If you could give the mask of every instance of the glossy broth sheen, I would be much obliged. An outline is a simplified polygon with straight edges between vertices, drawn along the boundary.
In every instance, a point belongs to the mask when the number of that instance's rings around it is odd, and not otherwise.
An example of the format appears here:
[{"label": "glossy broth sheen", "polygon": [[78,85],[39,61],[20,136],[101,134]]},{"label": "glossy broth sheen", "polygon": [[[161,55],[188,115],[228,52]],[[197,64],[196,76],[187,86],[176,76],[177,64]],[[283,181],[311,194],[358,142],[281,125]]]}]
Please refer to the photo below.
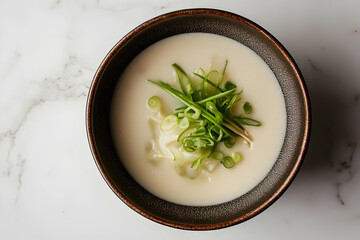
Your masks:
[{"label": "glossy broth sheen", "polygon": [[[133,60],[122,75],[113,100],[112,113],[112,128],[115,145],[119,155],[125,167],[138,183],[150,192],[163,199],[180,204],[201,206],[216,204],[232,200],[244,194],[256,186],[269,172],[276,160],[281,148],[284,139],[286,123],[286,113],[284,101],[280,87],[273,73],[263,60],[251,50],[243,45],[233,40],[216,35],[204,33],[191,33],[178,35],[160,41],[146,49]],[[152,137],[148,119],[149,111],[145,105],[148,98],[155,95],[159,97],[162,103],[162,109],[170,115],[174,107],[183,106],[180,102],[156,86],[146,82],[145,79],[161,80],[177,87],[177,80],[171,65],[176,62],[188,73],[194,72],[200,67],[206,70],[215,69],[221,71],[227,58],[229,62],[225,78],[235,83],[239,90],[243,89],[242,98],[251,103],[254,111],[249,116],[262,122],[262,127],[246,127],[254,140],[251,148],[238,141],[232,151],[240,151],[244,159],[229,170],[221,166],[208,176],[191,179],[179,175],[176,171],[172,160],[162,161],[156,164],[149,160],[147,148]],[[234,110],[241,114],[241,104]]]}]

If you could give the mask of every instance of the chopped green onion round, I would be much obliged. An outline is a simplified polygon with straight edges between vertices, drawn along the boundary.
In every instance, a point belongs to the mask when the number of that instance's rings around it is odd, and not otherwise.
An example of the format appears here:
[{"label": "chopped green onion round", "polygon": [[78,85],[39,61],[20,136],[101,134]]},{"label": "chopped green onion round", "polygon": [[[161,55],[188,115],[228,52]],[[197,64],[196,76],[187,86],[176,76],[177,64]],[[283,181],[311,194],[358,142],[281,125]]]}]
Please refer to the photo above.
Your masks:
[{"label": "chopped green onion round", "polygon": [[250,114],[252,111],[252,107],[250,103],[249,102],[245,102],[243,106],[243,109],[246,114]]},{"label": "chopped green onion round", "polygon": [[235,152],[232,154],[232,158],[234,162],[234,163],[238,163],[242,158],[242,156],[239,152]]},{"label": "chopped green onion round", "polygon": [[231,136],[231,135],[225,139],[224,144],[227,148],[231,148],[235,145],[236,141],[236,137],[235,136]]},{"label": "chopped green onion round", "polygon": [[223,136],[223,134],[222,130],[215,125],[212,125],[209,129],[208,131],[211,138],[213,140],[217,142],[221,141]]},{"label": "chopped green onion round", "polygon": [[180,121],[179,126],[182,130],[183,129],[188,128],[190,123],[189,119],[186,117],[185,117]]},{"label": "chopped green onion round", "polygon": [[178,123],[178,118],[174,115],[169,115],[163,119],[160,125],[160,127],[162,131],[166,131],[171,129],[175,127]]},{"label": "chopped green onion round", "polygon": [[226,168],[231,168],[233,167],[235,163],[233,159],[231,157],[227,156],[225,156],[221,162],[224,166]]},{"label": "chopped green onion round", "polygon": [[184,118],[184,116],[185,116],[183,112],[178,112],[177,115],[178,118]]},{"label": "chopped green onion round", "polygon": [[213,158],[220,161],[224,158],[224,154],[222,152],[218,151],[214,151],[211,156]]},{"label": "chopped green onion round", "polygon": [[150,109],[155,111],[159,111],[160,109],[160,101],[158,97],[157,96],[154,96],[150,97],[147,101],[147,105],[149,108]]},{"label": "chopped green onion round", "polygon": [[233,89],[237,87],[236,85],[229,81],[228,81],[226,82],[225,82],[224,86],[225,90],[229,90]]},{"label": "chopped green onion round", "polygon": [[189,106],[189,107],[185,109],[184,114],[184,116],[195,120],[199,118],[201,113],[201,110],[200,110],[193,106]]}]

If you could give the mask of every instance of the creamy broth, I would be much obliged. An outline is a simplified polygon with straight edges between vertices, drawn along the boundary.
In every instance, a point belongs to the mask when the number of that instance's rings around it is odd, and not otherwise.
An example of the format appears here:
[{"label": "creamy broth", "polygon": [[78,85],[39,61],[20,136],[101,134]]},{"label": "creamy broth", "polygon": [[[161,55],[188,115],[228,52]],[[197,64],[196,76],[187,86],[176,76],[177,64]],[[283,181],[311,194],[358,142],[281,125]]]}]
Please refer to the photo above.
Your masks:
[{"label": "creamy broth", "polygon": [[[281,148],[284,139],[286,124],[286,113],[284,99],[279,85],[272,71],[260,57],[247,47],[233,40],[216,35],[204,33],[192,33],[178,35],[165,39],[154,44],[139,54],[126,69],[121,77],[113,99],[111,122],[114,141],[119,155],[125,167],[138,183],[150,192],[163,199],[185,205],[200,206],[216,204],[232,200],[244,194],[256,186],[269,172],[276,160]],[[173,86],[178,86],[176,76],[170,65],[177,63],[188,73],[194,72],[200,67],[206,70],[217,69],[221,71],[227,58],[229,61],[225,77],[235,83],[239,89],[243,89],[242,98],[251,103],[253,107],[253,111],[249,116],[258,120],[262,123],[261,127],[245,127],[254,139],[250,147],[238,141],[231,151],[239,151],[244,158],[232,168],[228,169],[221,166],[211,173],[195,179],[190,179],[179,175],[174,166],[174,161],[170,159],[154,162],[149,159],[148,148],[154,134],[149,124],[149,117],[150,113],[146,106],[147,99],[154,95],[160,98],[162,105],[162,110],[168,114],[172,113],[174,107],[183,106],[180,102],[158,87],[146,82],[147,79],[161,80]],[[235,111],[240,112],[241,104]]]}]

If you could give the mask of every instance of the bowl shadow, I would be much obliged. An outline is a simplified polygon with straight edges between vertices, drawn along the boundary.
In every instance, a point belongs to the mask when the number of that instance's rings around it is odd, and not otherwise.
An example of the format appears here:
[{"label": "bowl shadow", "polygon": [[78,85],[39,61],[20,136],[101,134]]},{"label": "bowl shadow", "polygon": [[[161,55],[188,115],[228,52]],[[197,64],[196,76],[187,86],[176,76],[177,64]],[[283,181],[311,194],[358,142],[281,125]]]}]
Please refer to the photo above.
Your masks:
[{"label": "bowl shadow", "polygon": [[331,69],[331,63],[323,61],[321,69],[314,60],[308,59],[302,70],[303,75],[307,85],[311,103],[312,122],[310,139],[307,153],[298,180],[309,183],[300,176],[310,177],[317,179],[325,174],[330,177],[329,183],[333,185],[339,202],[343,205],[346,203],[340,193],[340,189],[342,185],[352,180],[359,169],[360,165],[360,159],[358,156],[358,144],[357,142],[359,135],[356,130],[359,120],[359,113],[360,93],[348,88],[350,84],[355,83],[355,79],[337,77],[340,76],[348,76],[344,73],[339,72],[340,69],[346,69],[340,65],[347,64],[355,64],[345,60],[336,68]]}]

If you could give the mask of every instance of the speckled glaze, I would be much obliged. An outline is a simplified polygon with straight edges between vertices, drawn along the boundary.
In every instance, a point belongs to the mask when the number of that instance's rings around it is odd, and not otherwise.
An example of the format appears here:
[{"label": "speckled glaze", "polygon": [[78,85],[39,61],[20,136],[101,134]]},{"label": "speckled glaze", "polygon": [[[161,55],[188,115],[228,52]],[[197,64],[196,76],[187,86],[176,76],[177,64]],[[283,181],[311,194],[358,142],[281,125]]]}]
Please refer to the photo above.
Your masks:
[{"label": "speckled glaze", "polygon": [[[294,178],[300,167],[305,153],[309,137],[310,125],[310,109],[308,94],[301,74],[293,59],[283,46],[270,34],[258,25],[243,17],[227,12],[210,9],[188,9],[169,13],[152,19],[136,28],[118,42],[105,58],[94,76],[87,103],[87,127],[89,143],[96,163],[106,182],[118,197],[130,207],[147,218],[159,223],[176,228],[192,230],[206,230],[224,228],[247,220],[269,207],[286,189]],[[110,106],[115,87],[121,74],[131,60],[145,48],[162,39],[177,34],[191,32],[203,32],[221,35],[235,40],[245,45],[257,53],[271,68],[278,80],[284,95],[287,113],[287,123],[285,141],[279,156],[274,166],[264,180],[248,193],[229,202],[212,206],[200,207],[192,207],[175,204],[158,198],[147,191],[134,181],[124,168],[115,150],[112,140],[110,125]]]}]

